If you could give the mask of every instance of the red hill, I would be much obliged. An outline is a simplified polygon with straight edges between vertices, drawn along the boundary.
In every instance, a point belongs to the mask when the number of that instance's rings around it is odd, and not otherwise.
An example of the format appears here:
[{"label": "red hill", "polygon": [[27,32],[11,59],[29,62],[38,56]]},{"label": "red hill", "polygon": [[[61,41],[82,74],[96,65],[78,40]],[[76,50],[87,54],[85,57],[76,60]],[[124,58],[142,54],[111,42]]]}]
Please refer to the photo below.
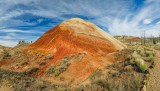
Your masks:
[{"label": "red hill", "polygon": [[[51,29],[42,35],[38,40],[28,47],[23,49],[21,52],[19,52],[14,56],[10,59],[5,59],[0,62],[2,63],[0,66],[4,68],[10,69],[16,71],[21,72],[25,70],[28,71],[30,68],[35,66],[39,69],[38,71],[33,73],[32,75],[39,77],[45,80],[48,80],[55,83],[61,83],[68,84],[69,81],[74,78],[74,82],[72,82],[71,86],[75,86],[78,84],[84,84],[89,83],[88,77],[90,76],[92,72],[94,72],[99,69],[103,71],[103,73],[107,72],[106,65],[107,67],[108,63],[114,62],[114,55],[118,49],[119,50],[124,49],[126,46],[105,32],[104,31],[93,24],[87,21],[78,18],[75,18],[68,20],[61,23],[55,27]],[[55,66],[54,70],[55,70],[54,74],[58,76],[54,77],[52,74],[48,74],[47,71],[53,65]],[[54,56],[54,58],[53,59],[45,60],[45,59],[45,57],[49,54]],[[24,64],[22,60],[26,61],[27,60],[28,60],[28,64],[24,65],[19,65],[18,63]],[[37,63],[44,61],[44,59],[46,63],[44,65],[40,65]],[[63,81],[59,79],[63,78]]]},{"label": "red hill", "polygon": [[[46,50],[54,56],[54,59],[49,61],[48,62],[45,66],[40,67],[39,74],[43,73],[43,69],[45,71],[52,64],[57,64],[59,60],[63,59],[65,56],[69,56],[73,54],[83,53],[87,53],[80,62],[75,62],[72,58],[71,62],[70,60],[71,64],[66,71],[61,74],[61,76],[65,77],[65,79],[77,78],[75,84],[79,83],[79,81],[83,81],[86,78],[93,72],[98,69],[104,69],[105,66],[110,62],[114,61],[113,56],[112,54],[118,50],[120,50],[126,47],[126,46],[105,32],[104,31],[93,24],[87,21],[78,18],[74,18],[69,20],[68,20],[61,23],[55,27],[51,29],[45,33],[34,43],[29,47],[34,48],[36,48],[44,50]],[[55,81],[55,77],[53,81]]]},{"label": "red hill", "polygon": [[34,43],[30,46],[32,47],[44,49],[50,51],[54,54],[58,53],[58,55],[60,54],[64,56],[72,53],[76,53],[85,51],[90,52],[96,54],[101,54],[99,55],[106,53],[111,53],[124,48],[125,46],[117,40],[93,24],[87,21],[78,18],[74,18],[69,20],[68,20],[61,23],[55,27],[51,29],[45,33]]}]

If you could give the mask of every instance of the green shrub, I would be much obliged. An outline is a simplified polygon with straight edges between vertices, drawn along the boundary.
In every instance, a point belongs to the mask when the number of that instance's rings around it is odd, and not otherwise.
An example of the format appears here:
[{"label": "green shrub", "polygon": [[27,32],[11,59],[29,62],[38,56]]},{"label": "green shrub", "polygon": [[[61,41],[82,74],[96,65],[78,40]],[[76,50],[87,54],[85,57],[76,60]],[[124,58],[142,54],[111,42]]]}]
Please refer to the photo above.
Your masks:
[{"label": "green shrub", "polygon": [[67,68],[67,66],[61,66],[60,65],[59,70],[61,73],[65,71]]},{"label": "green shrub", "polygon": [[59,69],[61,73],[65,71],[71,63],[67,63],[69,62],[65,63],[64,64],[59,66]]},{"label": "green shrub", "polygon": [[154,60],[155,60],[153,55],[150,55],[148,58],[149,63],[150,62],[154,62]]},{"label": "green shrub", "polygon": [[139,54],[135,51],[134,52],[132,55],[133,59],[139,58],[140,56],[141,55],[137,55]]},{"label": "green shrub", "polygon": [[112,79],[112,78],[107,77],[106,79],[100,78],[99,77],[96,81],[96,84],[106,89],[106,91],[113,91],[111,90],[115,91],[113,90],[115,85]]},{"label": "green shrub", "polygon": [[150,55],[154,55],[154,52],[152,51],[147,51],[145,52],[147,57],[152,56]]},{"label": "green shrub", "polygon": [[69,82],[68,81],[68,85],[71,85],[72,82],[74,82],[75,78],[71,78]]},{"label": "green shrub", "polygon": [[69,56],[65,56],[64,59],[68,61],[70,60],[75,56],[73,55]]},{"label": "green shrub", "polygon": [[148,65],[146,64],[145,63],[143,59],[139,58],[138,58],[135,60],[136,64],[141,71],[144,72],[148,69]]},{"label": "green shrub", "polygon": [[59,69],[55,69],[55,76],[59,76],[61,72],[60,71]]},{"label": "green shrub", "polygon": [[130,65],[127,66],[123,69],[128,72],[132,71],[133,69],[134,68]]},{"label": "green shrub", "polygon": [[46,87],[44,86],[44,82],[39,80],[37,80],[36,85],[37,89],[42,90],[42,88]]},{"label": "green shrub", "polygon": [[144,72],[148,69],[148,65],[147,64],[143,64],[142,66],[141,64],[141,68],[142,72]]},{"label": "green shrub", "polygon": [[69,61],[65,59],[63,59],[58,61],[58,65],[63,65],[67,63]]},{"label": "green shrub", "polygon": [[54,56],[50,54],[48,54],[45,58],[44,60],[50,60],[54,58]]},{"label": "green shrub", "polygon": [[114,77],[114,76],[118,75],[119,71],[112,70],[108,72],[110,73],[109,74]]},{"label": "green shrub", "polygon": [[46,61],[39,61],[38,64],[41,65],[45,65],[46,63]]},{"label": "green shrub", "polygon": [[55,66],[52,65],[51,67],[47,69],[47,73],[49,73],[50,74],[55,72]]},{"label": "green shrub", "polygon": [[142,56],[145,56],[145,51],[143,50],[141,50],[139,54]]},{"label": "green shrub", "polygon": [[5,50],[2,54],[2,57],[5,58],[10,57],[10,56],[9,52]]},{"label": "green shrub", "polygon": [[29,71],[28,72],[29,74],[33,74],[32,73],[37,71],[39,69],[36,67],[31,67]]},{"label": "green shrub", "polygon": [[113,63],[113,67],[118,67],[120,63],[120,61],[117,61]]},{"label": "green shrub", "polygon": [[71,54],[70,56],[71,58],[75,57],[75,54]]},{"label": "green shrub", "polygon": [[83,59],[83,55],[81,55],[80,51],[76,57],[75,56],[75,61],[81,61]]},{"label": "green shrub", "polygon": [[67,68],[71,63],[66,63]]},{"label": "green shrub", "polygon": [[153,38],[153,44],[157,44],[157,39],[155,38]]}]

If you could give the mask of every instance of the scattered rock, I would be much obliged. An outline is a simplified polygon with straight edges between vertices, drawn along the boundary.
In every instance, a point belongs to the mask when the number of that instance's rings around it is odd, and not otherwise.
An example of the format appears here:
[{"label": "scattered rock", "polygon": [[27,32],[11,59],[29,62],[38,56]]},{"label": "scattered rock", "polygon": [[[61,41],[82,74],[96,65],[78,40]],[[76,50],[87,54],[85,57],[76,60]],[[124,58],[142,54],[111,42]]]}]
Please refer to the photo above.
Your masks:
[{"label": "scattered rock", "polygon": [[84,55],[87,55],[87,53],[88,52],[84,51]]},{"label": "scattered rock", "polygon": [[142,89],[142,91],[146,91],[146,85],[144,85]]}]

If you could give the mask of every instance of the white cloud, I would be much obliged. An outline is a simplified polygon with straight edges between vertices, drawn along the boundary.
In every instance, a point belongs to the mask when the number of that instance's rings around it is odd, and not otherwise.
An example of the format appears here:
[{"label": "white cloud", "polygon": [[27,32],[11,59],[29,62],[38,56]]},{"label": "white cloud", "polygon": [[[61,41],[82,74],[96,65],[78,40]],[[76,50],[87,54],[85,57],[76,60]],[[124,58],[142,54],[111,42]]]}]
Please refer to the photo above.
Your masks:
[{"label": "white cloud", "polygon": [[3,29],[1,30],[0,31],[2,33],[11,33],[9,34],[14,33],[24,33],[27,34],[25,33],[32,34],[43,34],[44,32],[37,30],[24,30],[10,29]]},{"label": "white cloud", "polygon": [[12,47],[16,46],[18,42],[10,41],[4,41],[0,40],[0,44],[4,46],[11,47]]},{"label": "white cloud", "polygon": [[160,24],[160,21],[159,21],[155,24]]},{"label": "white cloud", "polygon": [[151,23],[151,19],[145,19],[143,22],[143,24],[150,24]]},{"label": "white cloud", "polygon": [[4,30],[0,30],[0,32],[12,32],[15,33],[13,32],[25,33],[31,33],[31,31],[18,30],[14,29],[2,29]]},{"label": "white cloud", "polygon": [[44,19],[38,19],[38,21],[40,24],[43,20]]},{"label": "white cloud", "polygon": [[[116,17],[114,16],[110,16],[110,17],[108,16],[102,17],[94,21],[95,22],[99,25],[103,25],[103,26],[107,27],[110,33],[116,35],[126,35],[141,36],[145,30],[146,32],[147,30],[147,36],[150,36],[149,33],[152,34],[154,35],[152,36],[157,36],[158,31],[160,34],[159,28],[160,30],[160,26],[156,26],[156,24],[152,24],[153,19],[154,20],[160,17],[160,13],[159,12],[160,8],[158,4],[160,4],[160,3],[154,2],[152,0],[152,4],[148,4],[149,2],[145,3],[147,2],[144,3],[143,7],[138,10],[139,11],[133,12],[121,12],[121,14]],[[123,14],[126,14],[126,16],[121,18],[117,17],[119,16],[123,16]],[[144,24],[150,24],[152,25],[142,25]],[[119,12],[118,10],[117,12]]]}]

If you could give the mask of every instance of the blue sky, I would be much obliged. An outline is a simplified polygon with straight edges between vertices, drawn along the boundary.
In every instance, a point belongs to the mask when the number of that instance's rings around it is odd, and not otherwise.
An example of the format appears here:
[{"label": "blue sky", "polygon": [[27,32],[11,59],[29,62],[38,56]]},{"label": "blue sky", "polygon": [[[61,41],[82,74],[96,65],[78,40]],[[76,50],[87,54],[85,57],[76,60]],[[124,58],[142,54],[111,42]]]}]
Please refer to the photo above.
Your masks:
[{"label": "blue sky", "polygon": [[44,33],[48,30],[52,28],[63,21],[67,20],[71,18],[81,18],[89,21],[93,23],[112,35],[126,35],[141,36],[145,30],[147,36],[152,36],[150,35],[159,36],[160,32],[160,0],[0,0],[0,45],[8,46],[12,47],[16,45],[19,40],[34,41],[35,41]]}]

